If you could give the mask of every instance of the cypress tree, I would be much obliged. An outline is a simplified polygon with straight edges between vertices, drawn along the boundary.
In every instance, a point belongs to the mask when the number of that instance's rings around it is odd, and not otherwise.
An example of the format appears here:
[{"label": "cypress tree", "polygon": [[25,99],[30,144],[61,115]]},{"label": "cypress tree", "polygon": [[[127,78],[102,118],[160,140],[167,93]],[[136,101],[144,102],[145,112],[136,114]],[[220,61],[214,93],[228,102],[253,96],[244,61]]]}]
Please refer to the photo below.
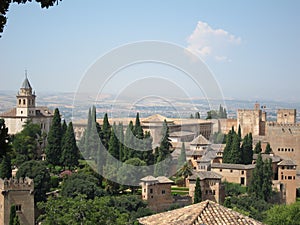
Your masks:
[{"label": "cypress tree", "polygon": [[234,164],[238,164],[242,163],[242,152],[240,146],[240,140],[239,136],[235,133],[234,133],[232,142],[231,147],[230,159],[230,163]]},{"label": "cypress tree", "polygon": [[139,113],[137,113],[133,133],[135,137],[134,142],[134,158],[138,158],[143,160],[143,152],[144,144],[142,139],[144,138],[144,132],[141,125],[139,117]]},{"label": "cypress tree", "polygon": [[78,166],[79,162],[78,163],[79,157],[79,150],[76,144],[75,136],[73,127],[72,122],[70,122],[67,128],[67,130],[64,139],[63,138],[62,151],[61,164],[70,168],[71,167]]},{"label": "cypress tree", "polygon": [[229,163],[231,162],[230,157],[231,157],[231,153],[233,137],[234,133],[230,130],[226,137],[226,145],[223,152],[223,163]]},{"label": "cypress tree", "polygon": [[254,171],[253,169],[253,173],[250,185],[248,189],[249,193],[253,195],[255,197],[259,199],[263,199],[264,197],[262,190],[264,171],[263,173],[264,167],[262,157],[260,153],[259,153],[256,161],[256,165]]},{"label": "cypress tree", "polygon": [[242,146],[242,163],[246,165],[248,164],[252,164],[253,157],[253,153],[252,146],[253,146],[252,141],[252,136],[251,134],[247,134],[244,138]]},{"label": "cypress tree", "polygon": [[6,127],[4,119],[0,119],[0,160],[4,155],[5,157],[6,153],[10,151],[10,138],[8,134],[8,128]]},{"label": "cypress tree", "polygon": [[271,154],[272,150],[270,145],[268,142],[265,150],[266,155],[267,154]]},{"label": "cypress tree", "polygon": [[108,120],[108,116],[106,112],[103,119],[102,131],[103,133],[103,137],[102,142],[106,150],[107,148],[108,150],[108,144],[110,140],[111,131],[111,127]]},{"label": "cypress tree", "polygon": [[119,160],[122,161],[123,161],[124,155],[125,155],[124,148],[124,133],[123,129],[124,131],[123,124],[121,123],[119,123],[117,127],[117,137],[119,145]]},{"label": "cypress tree", "polygon": [[262,152],[261,143],[261,141],[259,141],[256,145],[254,151],[255,154],[258,154]]},{"label": "cypress tree", "polygon": [[47,146],[45,151],[47,156],[47,160],[50,164],[54,165],[58,165],[60,164],[61,152],[62,133],[61,126],[61,120],[59,112],[59,111],[56,107],[54,114],[53,121],[52,119],[52,124],[49,131],[47,140],[48,142]]},{"label": "cypress tree", "polygon": [[134,142],[133,130],[134,128],[133,123],[131,120],[126,130],[124,140],[124,146],[123,150],[124,154],[123,155],[123,160],[121,161],[125,161],[131,158],[133,158],[133,154]]},{"label": "cypress tree", "polygon": [[9,178],[13,177],[12,176],[11,159],[10,158],[8,155],[4,156],[0,164],[0,178],[4,179],[5,178],[9,179]]},{"label": "cypress tree", "polygon": [[61,131],[62,129],[62,139],[63,139],[65,134],[67,130],[67,125],[65,120],[63,120],[62,126]]},{"label": "cypress tree", "polygon": [[179,170],[186,162],[186,153],[184,141],[182,144],[180,156],[178,158],[177,170]]},{"label": "cypress tree", "polygon": [[199,176],[198,178],[197,176],[196,183],[194,194],[194,204],[200,203],[202,200],[202,194],[200,182]]},{"label": "cypress tree", "polygon": [[197,112],[195,114],[195,119],[200,119],[200,114],[201,113]]},{"label": "cypress tree", "polygon": [[271,159],[267,159],[269,160],[265,160],[263,166],[263,177],[262,190],[263,196],[265,201],[267,201],[271,198],[272,190],[272,178],[273,174],[272,169],[272,164]]},{"label": "cypress tree", "polygon": [[12,205],[10,208],[10,214],[9,225],[14,225],[14,220],[17,215],[16,214],[16,209],[15,205]]},{"label": "cypress tree", "polygon": [[143,161],[145,161],[147,165],[153,165],[155,161],[153,152],[152,147],[153,138],[151,136],[150,132],[146,131],[144,137],[143,141],[144,145],[143,154]]},{"label": "cypress tree", "polygon": [[118,140],[115,133],[116,131],[116,125],[114,124],[112,129],[111,132],[110,138],[108,146],[108,151],[114,158],[119,159],[119,145]]},{"label": "cypress tree", "polygon": [[241,127],[239,124],[238,131],[238,136],[240,140],[241,142],[242,140]]},{"label": "cypress tree", "polygon": [[[167,176],[169,171],[168,172],[170,165],[169,165],[171,162],[171,156],[170,149],[172,146],[171,141],[169,138],[169,128],[165,119],[164,121],[161,134],[162,134],[162,137],[159,148],[158,149],[158,156],[156,160],[155,171],[154,171],[156,176]],[[159,163],[163,161],[165,162],[163,163]]]}]

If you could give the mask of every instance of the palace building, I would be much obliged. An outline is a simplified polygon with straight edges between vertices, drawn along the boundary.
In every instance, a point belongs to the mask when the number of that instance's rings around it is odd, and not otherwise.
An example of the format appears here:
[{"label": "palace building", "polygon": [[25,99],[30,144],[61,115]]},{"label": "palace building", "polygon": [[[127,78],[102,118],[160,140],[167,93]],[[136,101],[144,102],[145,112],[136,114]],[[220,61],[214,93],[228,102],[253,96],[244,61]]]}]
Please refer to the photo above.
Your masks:
[{"label": "palace building", "polygon": [[43,106],[36,106],[36,98],[35,91],[33,91],[32,87],[26,75],[25,79],[22,84],[20,89],[16,96],[17,100],[16,107],[0,115],[0,118],[3,118],[10,134],[15,134],[21,131],[26,121],[31,121],[36,124],[39,124],[43,132],[48,133],[53,117],[53,113],[47,107]]}]

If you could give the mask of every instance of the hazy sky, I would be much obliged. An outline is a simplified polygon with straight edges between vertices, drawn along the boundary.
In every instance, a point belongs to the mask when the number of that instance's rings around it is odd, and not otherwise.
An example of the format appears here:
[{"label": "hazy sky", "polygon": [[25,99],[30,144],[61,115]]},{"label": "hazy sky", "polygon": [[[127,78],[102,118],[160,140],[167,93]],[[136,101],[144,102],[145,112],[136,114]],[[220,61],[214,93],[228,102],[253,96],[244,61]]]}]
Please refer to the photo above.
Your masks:
[{"label": "hazy sky", "polygon": [[[300,101],[300,1],[270,1],[239,1],[212,1],[190,0],[184,1],[168,0],[134,1],[64,0],[57,5],[49,9],[41,9],[37,3],[30,3],[23,5],[12,4],[9,10],[7,25],[0,41],[0,63],[1,90],[17,90],[24,79],[24,70],[27,69],[29,78],[34,89],[38,91],[52,91],[67,92],[76,91],[81,79],[89,67],[102,55],[119,46],[129,43],[146,40],[159,40],[177,44],[194,52],[206,62],[222,89],[225,96],[242,99],[264,99]],[[172,81],[172,71],[167,75]],[[147,75],[151,76],[151,71],[147,71]],[[158,72],[156,67],[152,73]]]}]

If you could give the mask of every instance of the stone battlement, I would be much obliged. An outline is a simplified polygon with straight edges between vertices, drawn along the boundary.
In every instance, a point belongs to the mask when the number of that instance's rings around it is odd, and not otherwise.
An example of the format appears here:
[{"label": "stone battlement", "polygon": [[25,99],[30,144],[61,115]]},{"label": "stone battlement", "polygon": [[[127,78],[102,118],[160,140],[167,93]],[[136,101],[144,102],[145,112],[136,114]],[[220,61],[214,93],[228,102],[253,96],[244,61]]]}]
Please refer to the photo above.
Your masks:
[{"label": "stone battlement", "polygon": [[0,179],[0,190],[5,191],[23,190],[24,191],[33,191],[34,189],[34,184],[33,180],[27,177],[26,178],[14,179],[15,178],[7,179]]},{"label": "stone battlement", "polygon": [[267,126],[274,127],[293,127],[298,128],[300,127],[300,123],[295,123],[297,124],[291,123],[286,123],[288,124],[283,123],[271,122],[267,122]]}]

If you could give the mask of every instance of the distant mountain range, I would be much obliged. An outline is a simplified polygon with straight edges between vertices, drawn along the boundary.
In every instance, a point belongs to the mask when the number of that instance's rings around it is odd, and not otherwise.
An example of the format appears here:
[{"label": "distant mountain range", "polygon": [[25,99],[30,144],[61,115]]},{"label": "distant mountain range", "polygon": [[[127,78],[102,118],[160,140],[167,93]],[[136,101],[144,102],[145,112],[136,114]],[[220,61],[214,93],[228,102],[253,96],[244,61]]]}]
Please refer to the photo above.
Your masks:
[{"label": "distant mountain range", "polygon": [[[74,120],[87,118],[87,112],[89,107],[96,104],[98,118],[101,118],[106,111],[110,117],[135,117],[136,112],[140,112],[140,117],[146,117],[155,114],[161,114],[167,117],[190,117],[191,114],[195,114],[198,110],[200,112],[201,118],[205,119],[208,111],[212,108],[217,110],[220,103],[219,101],[212,100],[208,101],[203,98],[196,98],[196,97],[189,99],[175,98],[171,98],[166,101],[154,97],[148,98],[144,98],[138,102],[134,102],[130,99],[121,100],[111,94],[106,94],[96,98],[96,95],[87,94],[79,97],[74,94],[76,93],[53,93],[42,92],[37,94],[37,105],[50,107],[50,109],[59,108],[61,113],[66,120],[74,119]],[[268,120],[276,120],[276,111],[280,108],[296,108],[298,113],[298,119],[300,116],[300,103],[290,103],[265,100],[260,102],[259,102],[268,115]],[[226,98],[225,102],[228,113],[228,117],[232,118],[236,118],[237,109],[252,109],[256,102],[251,100],[239,100],[231,98]],[[16,106],[16,92],[12,91],[0,91],[0,114]]]}]

